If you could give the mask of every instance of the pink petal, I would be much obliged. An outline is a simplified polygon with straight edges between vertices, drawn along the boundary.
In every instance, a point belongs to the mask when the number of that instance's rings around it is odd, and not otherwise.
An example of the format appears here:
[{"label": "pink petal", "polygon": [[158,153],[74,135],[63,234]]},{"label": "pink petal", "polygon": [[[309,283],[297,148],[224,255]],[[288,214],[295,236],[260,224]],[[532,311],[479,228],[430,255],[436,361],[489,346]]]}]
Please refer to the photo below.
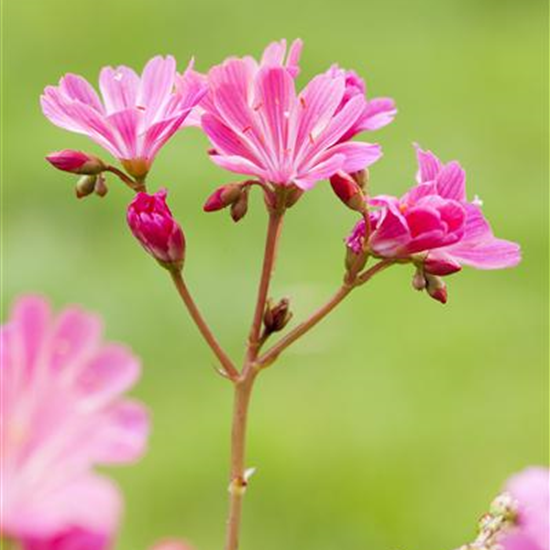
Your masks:
[{"label": "pink petal", "polygon": [[163,116],[163,110],[169,99],[173,89],[176,73],[176,64],[175,60],[171,55],[164,58],[160,56],[156,56],[147,63],[143,71],[139,90],[137,98],[137,106],[144,109],[145,121],[145,125],[148,126]]},{"label": "pink petal", "polygon": [[355,126],[356,133],[363,131],[373,131],[381,128],[393,121],[397,112],[394,100],[390,98],[375,98],[368,101],[362,115],[357,122]]},{"label": "pink petal", "polygon": [[255,176],[267,180],[268,176],[267,172],[263,169],[258,168],[258,166],[250,161],[246,160],[244,157],[236,156],[217,155],[215,154],[210,156],[211,160],[220,167],[235,173]]},{"label": "pink petal", "polygon": [[207,113],[202,118],[201,122],[203,130],[207,135],[218,153],[230,156],[240,156],[253,163],[259,166],[259,161],[252,150],[248,146],[244,140],[232,130],[221,122],[217,117]]},{"label": "pink petal", "polygon": [[22,540],[22,550],[108,550],[111,545],[109,537],[104,534],[77,528],[69,528],[68,530],[48,538],[35,538]]},{"label": "pink petal", "polygon": [[437,157],[430,151],[424,151],[417,145],[415,145],[417,156],[418,165],[417,180],[420,183],[434,180],[441,169],[441,163]]},{"label": "pink petal", "polygon": [[426,207],[413,207],[406,211],[405,217],[413,239],[424,233],[436,230],[444,232],[444,226],[442,223],[440,214],[437,209]]},{"label": "pink petal", "polygon": [[119,522],[122,505],[122,499],[116,486],[109,479],[96,475],[86,474],[46,494],[37,494],[31,503],[12,517],[7,518],[10,531],[17,533],[21,538],[48,538],[75,527],[103,534],[109,537],[113,536]]},{"label": "pink petal", "polygon": [[138,459],[144,452],[149,432],[149,416],[146,409],[138,402],[126,400],[118,403],[109,408],[103,416],[93,427],[95,434],[90,436],[94,439],[93,446],[94,460],[100,463],[126,463]]},{"label": "pink petal", "polygon": [[121,156],[118,158],[129,159],[133,159],[139,157],[138,144],[138,134],[141,121],[143,116],[141,112],[134,108],[114,113],[108,116],[107,120],[110,126],[118,133],[120,146],[119,149]]},{"label": "pink petal", "polygon": [[462,263],[480,269],[500,269],[516,266],[521,260],[521,253],[520,246],[516,243],[493,237],[477,244],[473,243],[464,243],[460,242],[445,249],[446,252]]},{"label": "pink petal", "polygon": [[139,156],[145,158],[151,163],[160,149],[183,125],[191,110],[188,109],[181,112],[176,116],[172,118],[160,121],[149,127],[143,139],[143,143],[141,147],[138,151]]},{"label": "pink petal", "polygon": [[332,119],[326,127],[315,137],[310,135],[305,147],[301,146],[301,154],[296,157],[296,162],[306,164],[318,154],[339,141],[342,135],[344,135],[355,122],[362,112],[364,105],[364,100],[362,96],[357,95],[346,104]]},{"label": "pink petal", "polygon": [[41,297],[29,295],[19,299],[12,308],[10,327],[13,327],[13,340],[12,365],[14,369],[20,369],[21,375],[25,379],[32,375],[40,352],[44,345],[49,332],[49,327],[52,317],[51,311],[48,301]]},{"label": "pink petal", "polygon": [[359,171],[371,165],[382,157],[381,147],[377,144],[373,144],[362,142],[348,142],[339,144],[330,148],[323,156],[335,154],[341,154],[345,156],[345,160],[342,169],[345,173],[351,173]]},{"label": "pink petal", "polygon": [[371,234],[370,244],[374,252],[382,256],[393,257],[411,241],[411,236],[405,219],[397,209],[392,207],[387,207],[384,211],[375,231]]},{"label": "pink petal", "polygon": [[106,67],[101,70],[99,80],[99,85],[105,104],[107,114],[111,114],[115,112],[125,110],[136,106],[137,97],[140,80],[137,74],[130,68],[124,66],[120,66],[114,69],[111,67]]},{"label": "pink petal", "polygon": [[97,406],[111,400],[132,386],[138,378],[140,373],[140,361],[128,349],[120,345],[111,344],[105,346],[90,359],[80,373],[75,382],[77,389],[84,398]]},{"label": "pink petal", "polygon": [[261,66],[269,66],[271,67],[276,66],[280,66],[282,67],[287,46],[286,40],[282,38],[279,42],[275,41],[269,44],[265,49],[262,56],[260,63]]},{"label": "pink petal", "polygon": [[452,161],[444,166],[440,171],[436,177],[437,186],[438,192],[442,197],[459,201],[466,201],[465,180],[465,172],[457,161]]},{"label": "pink petal", "polygon": [[300,72],[299,63],[303,47],[303,41],[300,39],[295,39],[291,45],[288,53],[287,60],[285,65],[287,69],[293,78],[296,78]]},{"label": "pink petal", "polygon": [[285,69],[280,66],[261,69],[255,81],[256,90],[255,99],[257,103],[255,109],[263,126],[264,134],[268,139],[268,145],[280,166],[288,146],[288,122],[290,111],[296,100],[294,81]]},{"label": "pink petal", "polygon": [[299,174],[293,183],[303,190],[311,189],[317,182],[329,178],[341,169],[346,158],[343,154],[334,154],[313,167],[303,174]]},{"label": "pink petal", "polygon": [[93,88],[83,77],[72,74],[68,74],[60,80],[59,89],[69,98],[80,102],[86,104],[103,115],[104,112],[104,108],[96,92]]},{"label": "pink petal", "polygon": [[289,147],[295,147],[295,159],[302,158],[305,149],[309,149],[319,136],[331,121],[336,110],[340,104],[345,90],[345,80],[342,76],[334,78],[326,74],[322,74],[313,78],[299,96],[296,105],[296,110],[291,115],[295,129],[292,133],[295,139],[289,139]]},{"label": "pink petal", "polygon": [[68,371],[75,370],[83,360],[87,359],[99,346],[102,333],[102,323],[98,316],[86,313],[79,308],[75,307],[65,309],[57,319],[53,333],[48,348],[50,354],[48,363],[52,372],[63,370]]},{"label": "pink petal", "polygon": [[431,181],[427,181],[429,182],[421,183],[409,190],[401,201],[408,205],[413,205],[421,199],[428,196],[437,194],[437,190],[435,182]]}]

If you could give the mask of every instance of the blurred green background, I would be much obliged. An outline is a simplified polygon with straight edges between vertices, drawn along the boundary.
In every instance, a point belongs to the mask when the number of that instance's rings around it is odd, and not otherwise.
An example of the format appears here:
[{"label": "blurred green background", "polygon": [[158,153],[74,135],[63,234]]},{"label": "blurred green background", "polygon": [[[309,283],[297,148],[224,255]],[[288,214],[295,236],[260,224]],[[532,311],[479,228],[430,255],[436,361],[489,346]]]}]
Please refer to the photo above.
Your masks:
[{"label": "blurred green background", "polygon": [[[401,110],[394,124],[365,138],[382,142],[386,156],[372,170],[373,192],[402,193],[413,181],[416,166],[411,143],[417,141],[446,159],[459,158],[468,171],[469,195],[479,194],[497,235],[521,242],[525,259],[518,269],[496,272],[466,270],[448,280],[450,300],[445,307],[410,289],[411,268],[397,267],[357,293],[259,380],[253,400],[248,464],[258,469],[246,498],[242,550],[451,549],[472,538],[476,521],[508,475],[529,464],[548,462],[547,387],[548,334],[547,165],[547,3],[498,0],[341,0],[335,3],[287,0],[272,3],[164,0],[9,0],[4,3],[3,166],[3,314],[16,294],[34,290],[49,295],[57,307],[75,301],[105,316],[108,337],[129,343],[143,359],[143,376],[134,393],[151,407],[154,425],[148,454],[137,465],[111,470],[128,498],[118,549],[142,550],[155,540],[168,535],[188,538],[200,550],[221,549],[225,519],[231,394],[229,385],[213,374],[214,361],[179,302],[165,273],[133,242],[125,223],[126,189],[111,178],[111,191],[105,199],[74,200],[71,176],[55,171],[42,159],[49,151],[70,147],[100,152],[88,139],[59,130],[42,117],[37,100],[43,88],[68,71],[82,74],[95,84],[102,65],[127,64],[139,69],[154,54],[174,53],[182,70],[193,54],[202,71],[230,54],[258,54],[270,40],[301,36],[305,41],[300,84],[335,61],[366,76],[371,96],[392,95]],[[205,215],[200,206],[213,188],[234,178],[208,162],[205,138],[195,129],[177,135],[160,154],[149,179],[151,187],[169,186],[172,208],[186,230],[188,242],[187,279],[203,311],[233,356],[240,356],[251,314],[263,243],[265,217],[259,196],[254,196],[248,217],[236,226],[225,213]],[[356,218],[336,201],[326,184],[319,184],[288,216],[272,294],[292,296],[296,320],[324,301],[338,285],[342,274],[343,238]]]}]

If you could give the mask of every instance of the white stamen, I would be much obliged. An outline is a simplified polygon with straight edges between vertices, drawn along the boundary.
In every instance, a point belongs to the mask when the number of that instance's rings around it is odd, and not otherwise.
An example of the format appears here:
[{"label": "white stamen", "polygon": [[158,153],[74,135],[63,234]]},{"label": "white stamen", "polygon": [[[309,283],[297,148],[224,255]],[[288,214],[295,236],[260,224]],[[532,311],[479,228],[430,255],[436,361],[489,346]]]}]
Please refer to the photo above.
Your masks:
[{"label": "white stamen", "polygon": [[120,82],[122,80],[124,75],[123,74],[121,71],[117,71],[114,76],[113,79]]},{"label": "white stamen", "polygon": [[473,196],[475,197],[474,198],[472,202],[475,205],[481,207],[483,206],[483,201],[477,194]]}]

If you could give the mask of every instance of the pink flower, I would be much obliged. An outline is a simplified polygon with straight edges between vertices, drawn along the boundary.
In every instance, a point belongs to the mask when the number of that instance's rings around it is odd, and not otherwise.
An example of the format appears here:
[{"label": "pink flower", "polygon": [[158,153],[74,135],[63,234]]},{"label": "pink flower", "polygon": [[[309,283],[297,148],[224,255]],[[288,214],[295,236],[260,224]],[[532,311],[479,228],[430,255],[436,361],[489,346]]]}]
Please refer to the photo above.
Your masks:
[{"label": "pink flower", "polygon": [[193,550],[193,548],[188,544],[176,539],[170,539],[159,542],[153,546],[152,550]]},{"label": "pink flower", "polygon": [[[128,172],[137,179],[145,177],[158,151],[183,124],[190,111],[200,100],[206,91],[205,85],[188,85],[185,76],[179,81],[178,90],[174,90],[176,75],[176,61],[170,56],[163,58],[158,56],[148,61],[140,78],[131,68],[121,66],[116,68],[106,67],[101,70],[99,84],[103,101],[99,97],[91,85],[82,77],[72,74],[65,75],[57,86],[48,86],[41,97],[41,103],[44,114],[54,124],[68,130],[87,135],[121,161]],[[187,71],[193,71],[191,63]]]},{"label": "pink flower", "polygon": [[518,510],[517,528],[508,535],[501,541],[503,546],[504,550],[550,550],[550,472],[548,468],[538,467],[530,467],[509,479],[505,488],[517,502]]},{"label": "pink flower", "polygon": [[184,259],[185,247],[185,239],[182,229],[174,218],[166,202],[167,190],[162,190],[152,195],[142,192],[138,193],[129,206],[127,212],[127,222],[133,234],[147,252],[163,265],[168,268],[181,268]]},{"label": "pink flower", "polygon": [[316,76],[300,93],[296,92],[294,78],[297,71],[297,53],[292,48],[287,63],[283,66],[283,47],[271,45],[265,53],[260,66],[250,57],[229,59],[208,71],[209,94],[200,106],[205,110],[200,121],[214,148],[210,158],[218,165],[233,172],[250,175],[277,185],[296,185],[302,189],[310,189],[317,182],[330,177],[338,171],[356,172],[375,162],[381,155],[380,146],[359,142],[349,142],[345,136],[349,135],[365,112],[366,102],[364,95],[358,94],[346,100],[346,75],[342,72],[329,72]]},{"label": "pink flower", "polygon": [[[25,550],[50,549],[46,542],[75,537],[88,542],[71,548],[105,550],[117,527],[121,509],[121,498],[115,483],[91,470],[95,464],[114,464],[134,461],[143,453],[148,431],[148,417],[141,404],[120,396],[136,382],[140,369],[139,361],[123,346],[103,343],[101,319],[73,306],[54,316],[47,301],[40,297],[26,296],[15,303],[8,323],[1,327],[1,359],[3,371],[1,390],[1,431],[2,452],[0,460],[2,483],[2,506],[0,510],[0,532],[23,543]],[[55,548],[70,548],[60,543]]]},{"label": "pink flower", "polygon": [[367,100],[366,95],[366,83],[354,71],[341,69],[338,65],[333,65],[327,73],[333,76],[344,76],[346,85],[344,95],[337,111],[338,112],[350,101],[357,96],[365,97],[365,103],[363,111],[351,128],[342,136],[341,140],[345,141],[363,131],[373,131],[381,128],[392,122],[397,112],[394,100],[390,98],[384,97]]},{"label": "pink flower", "polygon": [[[378,196],[369,201],[371,205],[379,208],[370,212],[372,232],[369,241],[370,251],[377,257],[403,259],[422,256],[425,270],[435,275],[446,275],[460,269],[462,265],[469,265],[479,269],[497,269],[515,266],[520,260],[520,248],[516,243],[496,238],[484,216],[477,200],[470,202],[466,198],[464,169],[455,161],[443,165],[432,152],[417,148],[419,167],[417,178],[418,184],[399,199],[389,196]],[[362,249],[365,232],[364,222],[360,220],[347,240],[348,247],[357,253]]]},{"label": "pink flower", "polygon": [[100,173],[105,169],[105,165],[99,158],[80,151],[68,150],[54,152],[49,154],[46,158],[54,167],[60,170],[72,173],[79,174],[96,175]]},{"label": "pink flower", "polygon": [[[303,42],[299,39],[294,40],[287,52],[287,41],[284,39],[270,43],[265,49],[259,62],[249,55],[245,57],[251,68],[257,71],[263,67],[285,67],[286,69],[293,78],[297,77],[300,71],[299,62],[303,46]],[[192,111],[185,124],[200,126],[202,115],[208,111],[215,111],[216,107],[213,101],[211,92],[207,92],[196,107]],[[208,85],[208,76],[190,69],[183,75],[176,77],[176,89],[193,86],[198,87],[204,87]]]}]

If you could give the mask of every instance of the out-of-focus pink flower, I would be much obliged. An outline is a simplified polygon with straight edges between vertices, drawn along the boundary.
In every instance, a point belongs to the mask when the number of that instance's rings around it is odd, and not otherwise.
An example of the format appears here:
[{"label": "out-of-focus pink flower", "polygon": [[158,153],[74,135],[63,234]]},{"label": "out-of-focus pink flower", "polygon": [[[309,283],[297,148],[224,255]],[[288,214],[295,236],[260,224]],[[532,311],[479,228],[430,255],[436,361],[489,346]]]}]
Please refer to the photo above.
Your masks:
[{"label": "out-of-focus pink flower", "polygon": [[50,153],[46,158],[54,167],[60,170],[72,173],[78,174],[97,175],[105,169],[105,165],[99,158],[80,151],[68,150],[69,149]]},{"label": "out-of-focus pink flower", "polygon": [[185,249],[185,239],[182,229],[174,218],[166,202],[167,191],[163,189],[152,195],[142,192],[138,193],[129,206],[127,212],[127,218],[128,224],[133,234],[147,252],[166,267],[170,268],[174,267],[181,268],[184,259]]},{"label": "out-of-focus pink flower", "polygon": [[[282,47],[272,46],[264,56],[260,65],[250,57],[229,59],[208,71],[209,93],[201,105],[204,110],[201,120],[202,127],[214,146],[210,159],[220,166],[233,172],[250,175],[277,185],[294,184],[302,189],[310,189],[317,182],[330,177],[340,170],[349,173],[359,171],[376,161],[381,155],[380,146],[361,142],[350,142],[345,138],[363,115],[366,105],[364,94],[358,94],[346,100],[347,87],[345,73],[332,71],[316,76],[300,93],[296,92],[294,78],[297,64],[293,61],[282,67]],[[292,50],[289,59],[297,58],[296,51]]]},{"label": "out-of-focus pink flower", "polygon": [[186,543],[182,541],[175,539],[170,539],[159,542],[152,547],[151,550],[193,550],[193,547]]},{"label": "out-of-focus pink flower", "polygon": [[[176,63],[174,58],[157,56],[147,63],[141,77],[128,67],[120,66],[116,68],[106,67],[101,70],[99,84],[102,96],[102,101],[91,85],[82,77],[72,74],[65,75],[57,86],[47,86],[41,98],[42,110],[47,118],[56,125],[68,130],[87,135],[121,161],[128,172],[137,179],[145,177],[157,153],[166,142],[183,124],[190,111],[200,100],[206,91],[205,86],[195,82],[191,85],[185,75],[178,81],[178,90],[174,90],[176,75]],[[187,71],[193,71],[191,63]]]},{"label": "out-of-focus pink flower", "polygon": [[366,85],[363,79],[359,77],[355,71],[341,69],[338,65],[333,65],[328,72],[331,76],[345,76],[345,92],[336,113],[345,107],[345,105],[355,97],[360,96],[365,98],[365,103],[362,113],[346,133],[341,137],[341,141],[347,140],[361,132],[366,131],[373,131],[381,128],[393,121],[397,113],[397,109],[393,99],[386,97],[375,98],[368,100],[367,95]]},{"label": "out-of-focus pink flower", "polygon": [[[520,248],[516,243],[496,238],[482,212],[478,200],[468,201],[466,195],[464,170],[456,161],[443,165],[433,153],[417,148],[419,167],[417,178],[419,183],[402,197],[380,196],[371,199],[370,204],[378,209],[371,211],[370,216],[372,230],[369,241],[369,248],[376,257],[404,259],[421,254],[427,271],[436,275],[444,275],[457,271],[461,265],[469,265],[479,269],[497,269],[515,266],[520,260]],[[348,246],[356,253],[362,249],[365,232],[365,225],[362,219],[355,227],[347,240]]]},{"label": "out-of-focus pink flower", "polygon": [[[78,548],[93,550],[105,550],[117,527],[121,508],[121,497],[115,484],[92,471],[92,465],[132,462],[144,451],[148,430],[147,413],[141,404],[120,396],[135,383],[140,371],[139,360],[121,345],[103,343],[101,319],[72,306],[54,317],[47,300],[27,295],[15,303],[9,320],[1,329],[2,376],[1,393],[1,431],[2,453],[0,459],[2,483],[2,505],[0,509],[0,530],[4,536],[23,542],[25,550]],[[76,546],[62,543],[74,537],[86,543]]]},{"label": "out-of-focus pink flower", "polygon": [[530,467],[509,479],[506,485],[506,489],[517,502],[518,510],[517,527],[504,537],[501,542],[505,550],[550,550],[550,472],[548,468],[538,467]]}]

